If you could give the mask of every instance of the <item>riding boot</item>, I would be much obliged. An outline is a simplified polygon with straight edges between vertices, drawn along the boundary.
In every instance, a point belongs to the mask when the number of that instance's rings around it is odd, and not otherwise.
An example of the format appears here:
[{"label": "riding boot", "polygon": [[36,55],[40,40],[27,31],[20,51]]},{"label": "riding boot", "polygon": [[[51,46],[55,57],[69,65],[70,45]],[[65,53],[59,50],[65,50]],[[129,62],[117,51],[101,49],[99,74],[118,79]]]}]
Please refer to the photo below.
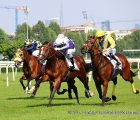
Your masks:
[{"label": "riding boot", "polygon": [[70,60],[73,66],[70,66],[70,68],[72,71],[75,67],[74,68],[74,63],[73,58],[70,58]]},{"label": "riding boot", "polygon": [[117,58],[112,54],[110,54],[111,58],[112,58],[117,62],[117,66],[118,65],[122,64],[117,60],[119,59],[115,59]]}]

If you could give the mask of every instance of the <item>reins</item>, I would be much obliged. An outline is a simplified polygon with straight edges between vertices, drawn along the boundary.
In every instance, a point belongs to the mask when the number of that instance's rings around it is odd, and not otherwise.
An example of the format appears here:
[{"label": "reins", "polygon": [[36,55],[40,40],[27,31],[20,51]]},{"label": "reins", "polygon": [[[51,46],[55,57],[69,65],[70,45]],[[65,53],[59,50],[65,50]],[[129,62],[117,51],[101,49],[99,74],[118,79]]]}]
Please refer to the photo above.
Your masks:
[{"label": "reins", "polygon": [[[46,54],[47,55],[41,54],[38,55],[42,55],[44,58],[45,59],[47,60],[54,56],[57,52],[56,50],[49,58],[48,55],[50,51],[48,50]],[[50,45],[49,47],[51,47]],[[44,45],[44,47],[45,47],[45,46]],[[48,57],[48,58],[47,59],[47,57]]]},{"label": "reins", "polygon": [[105,64],[102,66],[98,68],[98,67],[101,62],[101,58],[104,56],[100,54],[102,53],[100,52],[96,52],[96,53],[92,51],[90,51],[94,45],[96,41],[96,39],[89,48],[88,50],[92,57],[96,57],[94,56],[99,55],[99,59],[97,64],[96,65],[93,69],[94,70],[99,70],[103,68],[111,62],[109,61]]}]

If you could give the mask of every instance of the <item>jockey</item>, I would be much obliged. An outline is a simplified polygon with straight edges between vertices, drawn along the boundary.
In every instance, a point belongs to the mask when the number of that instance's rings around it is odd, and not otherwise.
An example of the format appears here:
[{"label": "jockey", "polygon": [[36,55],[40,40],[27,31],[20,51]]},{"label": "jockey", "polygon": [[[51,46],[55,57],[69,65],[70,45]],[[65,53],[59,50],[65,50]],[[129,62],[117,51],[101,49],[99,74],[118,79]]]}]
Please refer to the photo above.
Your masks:
[{"label": "jockey", "polygon": [[39,49],[42,45],[40,41],[33,40],[33,41],[28,39],[26,40],[25,40],[24,44],[25,50],[32,54],[33,56],[38,57],[39,51]]},{"label": "jockey", "polygon": [[111,58],[113,58],[117,63],[117,65],[120,65],[121,64],[118,60],[115,55],[116,53],[116,47],[115,49],[116,44],[115,40],[111,37],[111,34],[105,34],[105,32],[101,30],[99,30],[96,32],[96,36],[99,41],[99,43],[101,47],[103,50],[102,51],[103,55],[108,56]]},{"label": "jockey", "polygon": [[57,38],[54,42],[53,45],[55,50],[58,50],[62,52],[65,57],[66,55],[66,59],[70,60],[72,64],[72,66],[69,65],[69,67],[72,71],[75,67],[74,68],[73,54],[74,56],[76,49],[75,51],[75,46],[73,41],[69,38],[63,35],[64,34],[59,34]]}]

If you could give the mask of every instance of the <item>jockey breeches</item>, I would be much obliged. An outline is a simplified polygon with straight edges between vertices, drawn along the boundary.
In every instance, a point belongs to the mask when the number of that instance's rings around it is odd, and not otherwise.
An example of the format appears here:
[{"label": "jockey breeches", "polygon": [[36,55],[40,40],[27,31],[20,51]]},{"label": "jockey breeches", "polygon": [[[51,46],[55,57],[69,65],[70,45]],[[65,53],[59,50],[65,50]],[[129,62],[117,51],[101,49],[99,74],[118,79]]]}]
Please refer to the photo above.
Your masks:
[{"label": "jockey breeches", "polygon": [[39,54],[39,50],[36,50],[32,52],[32,54],[33,56],[38,57]]},{"label": "jockey breeches", "polygon": [[74,49],[68,49],[66,53],[66,55],[68,58],[72,58],[75,53],[76,49],[75,51],[75,47]]},{"label": "jockey breeches", "polygon": [[116,54],[116,48],[114,48],[106,52],[103,52],[103,54],[104,56],[109,55],[110,55],[110,53],[114,55]]}]

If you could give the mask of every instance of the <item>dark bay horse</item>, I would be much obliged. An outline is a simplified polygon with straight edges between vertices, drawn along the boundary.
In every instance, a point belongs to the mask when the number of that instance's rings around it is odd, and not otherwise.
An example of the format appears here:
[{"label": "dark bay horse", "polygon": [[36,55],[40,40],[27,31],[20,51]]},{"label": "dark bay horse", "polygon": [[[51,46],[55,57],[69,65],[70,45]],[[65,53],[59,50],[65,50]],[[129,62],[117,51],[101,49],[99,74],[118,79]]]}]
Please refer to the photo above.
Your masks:
[{"label": "dark bay horse", "polygon": [[[77,103],[79,103],[78,93],[77,88],[74,87],[73,80],[75,77],[79,78],[79,79],[83,84],[85,88],[85,93],[86,97],[90,97],[94,94],[90,91],[88,84],[88,77],[86,75],[89,69],[87,69],[88,67],[84,60],[81,56],[74,56],[74,60],[78,67],[79,67],[79,71],[77,70],[71,70],[73,71],[68,70],[67,64],[65,60],[65,57],[58,51],[57,51],[52,47],[51,42],[47,44],[44,44],[40,49],[40,50],[38,58],[39,61],[46,60],[47,60],[47,70],[46,68],[45,73],[40,80],[40,82],[45,79],[47,74],[54,82],[54,86],[49,102],[47,106],[50,106],[53,98],[56,91],[59,87],[62,82],[68,82],[71,87],[74,91],[75,95],[76,95]],[[37,87],[37,86],[38,85],[34,86]],[[38,83],[39,85],[39,82]]]},{"label": "dark bay horse", "polygon": [[[23,61],[23,74],[21,78],[20,77],[20,82],[23,88],[23,91],[24,89],[26,93],[31,93],[31,91],[29,89],[29,82],[33,79],[35,79],[36,83],[42,75],[44,71],[46,66],[45,65],[43,69],[41,67],[43,66],[38,62],[37,58],[36,58],[28,53],[24,48],[19,49],[15,48],[17,49],[17,53],[16,51],[14,58],[15,56],[14,63],[15,61],[15,66],[18,67]],[[54,85],[53,86],[53,81],[49,81],[50,87],[50,92],[52,92]],[[69,97],[71,100],[72,96],[71,93],[71,89],[69,85],[68,86],[68,91]],[[62,89],[64,90],[60,92],[59,88],[57,91],[57,94],[63,94],[67,91],[66,89]],[[36,91],[33,92],[30,97],[34,97],[37,91],[39,87],[38,85],[38,88],[37,87]],[[24,86],[23,80],[27,80],[27,85],[25,88],[25,84]],[[46,75],[46,80],[41,81],[44,82],[45,82],[45,81],[50,79],[49,76]],[[42,69],[42,71],[40,70]]]},{"label": "dark bay horse", "polygon": [[[89,37],[88,40],[86,40],[85,44],[81,47],[81,51],[83,54],[86,53],[90,53],[93,69],[93,77],[99,96],[99,97],[102,101],[102,106],[104,106],[104,103],[112,99],[111,98],[107,97],[106,96],[108,87],[108,83],[110,80],[110,79],[112,80],[114,84],[112,94],[112,98],[114,100],[116,100],[115,92],[115,88],[117,83],[117,75],[120,74],[125,81],[129,81],[131,84],[133,93],[137,94],[139,91],[135,89],[134,85],[133,76],[137,75],[135,74],[137,73],[133,73],[130,69],[130,65],[127,59],[121,54],[117,53],[116,55],[120,60],[122,64],[122,70],[118,70],[114,76],[112,77],[113,72],[114,68],[110,61],[105,57],[102,54],[100,49],[99,51],[99,45],[97,39],[98,38],[95,38]],[[101,85],[103,85],[103,92],[102,94],[102,90]]]}]

